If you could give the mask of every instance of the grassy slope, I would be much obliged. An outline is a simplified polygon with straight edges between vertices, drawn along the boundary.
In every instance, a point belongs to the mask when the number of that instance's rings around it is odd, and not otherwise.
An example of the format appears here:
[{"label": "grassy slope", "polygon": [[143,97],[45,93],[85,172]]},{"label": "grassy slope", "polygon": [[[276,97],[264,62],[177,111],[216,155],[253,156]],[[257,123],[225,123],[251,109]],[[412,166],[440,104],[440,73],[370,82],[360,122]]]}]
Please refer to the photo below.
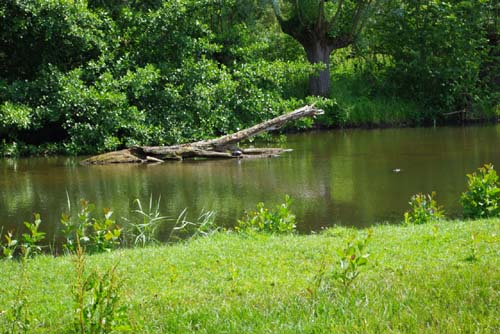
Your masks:
[{"label": "grassy slope", "polygon": [[[171,246],[117,251],[87,258],[88,267],[107,268],[118,262],[118,273],[125,283],[122,294],[137,333],[326,333],[500,333],[500,219],[464,222],[448,222],[410,227],[382,226],[373,228],[373,237],[368,247],[370,259],[353,285],[346,289],[333,282],[329,289],[322,289],[314,299],[308,291],[314,287],[313,280],[324,262],[332,265],[338,259],[334,250],[345,244],[346,237],[361,232],[337,227],[319,235],[301,236],[266,236],[246,237],[234,234],[221,234]],[[71,284],[74,280],[73,265],[69,257],[55,258],[42,256],[28,263],[29,290],[28,297],[34,333],[60,333],[69,331],[72,314]],[[1,309],[8,309],[19,279],[19,263],[0,262]],[[470,261],[472,244],[478,260]]]}]

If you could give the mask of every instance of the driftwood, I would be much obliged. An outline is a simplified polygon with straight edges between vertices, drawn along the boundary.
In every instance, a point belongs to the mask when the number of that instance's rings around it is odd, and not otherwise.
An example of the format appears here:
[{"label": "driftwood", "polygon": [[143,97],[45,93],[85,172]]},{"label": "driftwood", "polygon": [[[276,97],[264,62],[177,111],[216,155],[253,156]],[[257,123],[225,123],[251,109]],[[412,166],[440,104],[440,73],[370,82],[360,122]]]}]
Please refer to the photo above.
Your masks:
[{"label": "driftwood", "polygon": [[94,164],[131,163],[159,163],[169,160],[180,160],[192,158],[221,159],[247,158],[256,157],[272,157],[291,150],[279,148],[238,148],[236,144],[263,132],[279,129],[288,122],[305,117],[313,117],[324,112],[313,105],[311,106],[305,106],[290,113],[285,114],[240,131],[214,139],[195,142],[171,146],[136,146],[118,151],[97,155],[82,161],[83,165]]}]

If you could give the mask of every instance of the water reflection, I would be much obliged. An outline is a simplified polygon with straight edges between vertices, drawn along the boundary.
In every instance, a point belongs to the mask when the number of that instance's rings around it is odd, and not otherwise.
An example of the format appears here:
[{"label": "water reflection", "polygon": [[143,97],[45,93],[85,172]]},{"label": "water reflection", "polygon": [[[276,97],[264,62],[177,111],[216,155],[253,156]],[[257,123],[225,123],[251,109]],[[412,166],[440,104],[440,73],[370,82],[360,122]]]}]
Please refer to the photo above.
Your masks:
[{"label": "water reflection", "polygon": [[[155,198],[162,197],[161,208],[163,214],[175,216],[187,207],[193,217],[203,209],[216,210],[218,221],[223,225],[232,225],[245,209],[252,209],[260,200],[272,205],[282,202],[285,194],[291,195],[294,200],[293,208],[298,217],[300,230],[306,232],[335,224],[365,226],[380,222],[399,222],[411,195],[417,192],[438,191],[438,200],[453,217],[460,214],[458,199],[466,184],[465,174],[487,162],[500,163],[500,153],[496,145],[500,138],[500,126],[475,126],[462,128],[417,129],[354,130],[322,132],[291,135],[286,145],[295,150],[279,158],[249,160],[176,162],[159,165],[120,165],[81,167],[76,158],[37,158],[0,161],[0,224],[5,230],[18,226],[35,212],[40,212],[50,235],[57,232],[60,213],[67,210],[67,196],[75,208],[80,198],[88,199],[100,208],[104,206],[113,207],[119,222],[128,215],[136,197],[148,202],[151,193]],[[391,172],[396,168],[402,169],[400,173]]]}]

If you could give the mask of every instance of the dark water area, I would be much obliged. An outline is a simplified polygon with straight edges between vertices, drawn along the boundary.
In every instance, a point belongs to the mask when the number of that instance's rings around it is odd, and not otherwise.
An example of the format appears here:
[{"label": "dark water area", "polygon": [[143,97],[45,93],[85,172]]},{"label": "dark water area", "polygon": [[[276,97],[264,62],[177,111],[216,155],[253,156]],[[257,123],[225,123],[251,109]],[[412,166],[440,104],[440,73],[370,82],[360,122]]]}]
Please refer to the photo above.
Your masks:
[{"label": "dark water area", "polygon": [[[0,160],[0,224],[4,232],[11,229],[22,230],[22,221],[31,220],[34,212],[39,212],[50,238],[58,234],[60,213],[67,211],[68,197],[75,211],[81,198],[96,204],[98,210],[108,206],[115,212],[114,217],[119,224],[125,224],[123,217],[130,217],[134,199],[139,198],[145,205],[151,196],[155,199],[161,196],[160,209],[163,215],[175,217],[186,207],[190,218],[195,218],[203,209],[216,211],[219,225],[230,226],[248,210],[252,209],[262,200],[269,207],[283,202],[286,193],[294,200],[292,209],[297,215],[299,231],[306,233],[334,225],[364,227],[379,223],[400,223],[411,196],[415,193],[437,191],[437,201],[444,206],[449,217],[461,217],[459,198],[466,186],[466,175],[485,163],[492,163],[500,167],[500,125],[481,126],[433,128],[365,130],[340,130],[289,135],[285,146],[294,150],[278,158],[242,160],[175,162],[157,165],[78,166],[79,158],[56,157],[50,158],[8,159]],[[171,228],[164,226],[163,235]],[[395,168],[402,170],[398,173],[392,172]]]}]

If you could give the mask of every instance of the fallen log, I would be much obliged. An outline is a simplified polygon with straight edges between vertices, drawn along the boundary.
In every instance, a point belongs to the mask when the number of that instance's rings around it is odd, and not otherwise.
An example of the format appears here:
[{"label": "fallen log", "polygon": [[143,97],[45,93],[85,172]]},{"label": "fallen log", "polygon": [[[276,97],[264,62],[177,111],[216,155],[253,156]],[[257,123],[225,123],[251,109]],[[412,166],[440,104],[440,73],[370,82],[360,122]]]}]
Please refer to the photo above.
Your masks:
[{"label": "fallen log", "polygon": [[276,156],[291,150],[279,148],[249,148],[243,149],[236,146],[236,144],[244,140],[264,132],[281,128],[282,126],[291,121],[306,117],[313,117],[317,115],[323,114],[323,110],[318,109],[313,105],[309,106],[307,105],[294,111],[263,122],[246,129],[214,139],[170,146],[136,146],[126,149],[97,155],[81,161],[82,165],[97,164],[130,163],[161,163],[167,160],[180,160],[194,158],[217,159],[251,158]]}]

